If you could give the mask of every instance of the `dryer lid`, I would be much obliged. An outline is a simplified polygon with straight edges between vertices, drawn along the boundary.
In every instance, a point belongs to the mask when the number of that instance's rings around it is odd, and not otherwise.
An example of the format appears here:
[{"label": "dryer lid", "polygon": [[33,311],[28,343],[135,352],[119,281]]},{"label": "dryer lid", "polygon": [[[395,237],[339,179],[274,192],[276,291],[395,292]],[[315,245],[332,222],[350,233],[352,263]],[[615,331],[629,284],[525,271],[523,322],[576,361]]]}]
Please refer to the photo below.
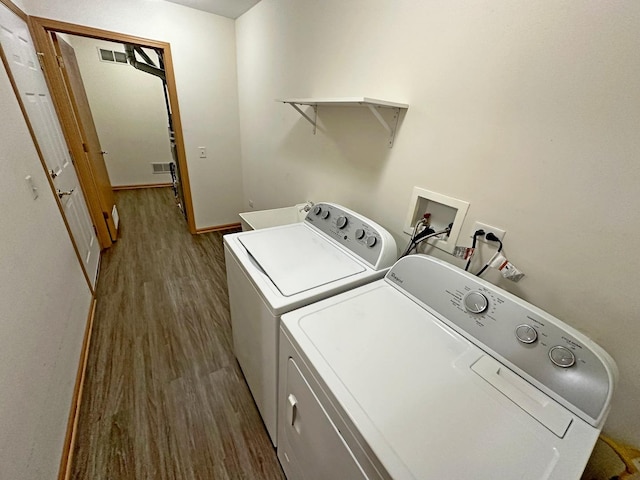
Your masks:
[{"label": "dryer lid", "polygon": [[[391,476],[396,479],[422,479],[461,478],[478,480],[509,479],[536,480],[549,478],[557,464],[559,453],[547,436],[539,418],[535,419],[477,376],[471,366],[486,356],[480,349],[449,329],[414,302],[381,281],[284,315],[283,321],[332,393]],[[584,451],[590,448],[592,436],[584,440]],[[547,400],[570,417],[570,413],[554,402]]]},{"label": "dryer lid", "polygon": [[303,224],[294,224],[289,227],[260,230],[243,235],[237,238],[278,289],[283,296],[287,297],[366,271],[365,267],[330,241]]}]

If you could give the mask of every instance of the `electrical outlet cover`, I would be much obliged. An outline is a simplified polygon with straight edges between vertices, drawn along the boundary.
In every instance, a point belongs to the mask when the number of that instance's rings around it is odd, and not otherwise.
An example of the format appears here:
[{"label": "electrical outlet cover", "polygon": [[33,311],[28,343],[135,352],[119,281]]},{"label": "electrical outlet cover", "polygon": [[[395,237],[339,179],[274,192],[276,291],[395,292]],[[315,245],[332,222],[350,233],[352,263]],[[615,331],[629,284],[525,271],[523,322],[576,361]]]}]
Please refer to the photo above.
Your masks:
[{"label": "electrical outlet cover", "polygon": [[[490,232],[494,234],[502,242],[506,232],[506,231],[502,229],[486,224],[476,221],[473,226],[471,233],[472,236],[477,230],[481,229],[485,231],[485,235]],[[478,240],[486,241],[483,235],[482,237],[478,237]]]}]

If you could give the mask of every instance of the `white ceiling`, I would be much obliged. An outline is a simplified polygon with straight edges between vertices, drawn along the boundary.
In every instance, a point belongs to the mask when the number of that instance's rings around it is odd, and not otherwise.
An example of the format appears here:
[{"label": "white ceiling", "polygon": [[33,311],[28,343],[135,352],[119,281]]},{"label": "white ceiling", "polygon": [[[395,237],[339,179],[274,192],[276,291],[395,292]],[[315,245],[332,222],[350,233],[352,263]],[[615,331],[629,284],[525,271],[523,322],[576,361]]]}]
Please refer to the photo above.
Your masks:
[{"label": "white ceiling", "polygon": [[167,1],[200,10],[212,13],[234,19],[243,14],[261,0],[165,0]]}]

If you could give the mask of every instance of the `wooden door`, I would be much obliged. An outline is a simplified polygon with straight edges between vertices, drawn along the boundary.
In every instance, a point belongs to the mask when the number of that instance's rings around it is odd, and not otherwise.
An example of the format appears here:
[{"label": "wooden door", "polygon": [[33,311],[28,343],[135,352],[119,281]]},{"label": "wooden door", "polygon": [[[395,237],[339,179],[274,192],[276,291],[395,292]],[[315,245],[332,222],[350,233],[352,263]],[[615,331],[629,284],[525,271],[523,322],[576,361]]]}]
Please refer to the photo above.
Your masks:
[{"label": "wooden door", "polygon": [[115,201],[107,169],[104,160],[104,152],[101,147],[86,93],[74,51],[72,47],[58,35],[51,31],[52,39],[58,56],[62,59],[61,66],[68,94],[83,141],[83,145],[87,160],[90,166],[104,218],[112,241],[117,241],[117,226],[113,216],[117,217],[117,210],[115,210]]},{"label": "wooden door", "polygon": [[0,43],[6,64],[34,135],[34,139],[60,202],[61,210],[90,284],[94,288],[97,275],[100,256],[100,246],[87,207],[84,196],[59,123],[51,99],[26,22],[0,3]]}]

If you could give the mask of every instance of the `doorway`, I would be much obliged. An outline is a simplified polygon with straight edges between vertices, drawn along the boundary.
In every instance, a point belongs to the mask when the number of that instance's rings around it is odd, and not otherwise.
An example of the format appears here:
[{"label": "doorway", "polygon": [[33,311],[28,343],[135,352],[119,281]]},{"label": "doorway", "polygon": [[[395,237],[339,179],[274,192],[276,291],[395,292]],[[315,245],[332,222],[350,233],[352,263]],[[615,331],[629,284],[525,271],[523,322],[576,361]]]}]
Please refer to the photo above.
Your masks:
[{"label": "doorway", "polygon": [[[56,33],[107,41],[122,45],[127,44],[148,49],[157,52],[163,63],[166,82],[167,105],[170,110],[173,134],[172,139],[176,165],[180,176],[179,183],[182,197],[181,202],[190,233],[196,233],[184,144],[170,47],[168,43],[72,24],[36,17],[30,17],[30,25],[36,46],[42,54],[41,58],[44,71],[50,86],[66,138],[74,158],[86,159],[88,147],[85,133],[78,125],[76,109],[68,93],[68,81],[65,77],[64,62],[59,60],[61,50],[56,48]],[[96,172],[100,176],[90,158],[77,168],[84,188],[86,183],[90,185],[88,196],[92,195],[100,199],[104,194],[105,180],[96,177]],[[109,247],[115,239],[107,238],[104,233],[99,237],[104,248]],[[102,216],[107,220],[108,213],[104,208],[100,211],[92,211],[93,216]],[[112,196],[112,186],[107,174],[108,189]],[[101,150],[99,155],[104,155],[106,151]],[[101,201],[103,206],[108,202]]]},{"label": "doorway", "polygon": [[162,51],[81,36],[56,33],[56,38],[60,43],[64,42],[73,48],[104,155],[104,159],[113,190],[160,187],[172,187],[174,194],[175,203],[185,216],[184,205],[176,153],[174,129],[167,92]]}]

